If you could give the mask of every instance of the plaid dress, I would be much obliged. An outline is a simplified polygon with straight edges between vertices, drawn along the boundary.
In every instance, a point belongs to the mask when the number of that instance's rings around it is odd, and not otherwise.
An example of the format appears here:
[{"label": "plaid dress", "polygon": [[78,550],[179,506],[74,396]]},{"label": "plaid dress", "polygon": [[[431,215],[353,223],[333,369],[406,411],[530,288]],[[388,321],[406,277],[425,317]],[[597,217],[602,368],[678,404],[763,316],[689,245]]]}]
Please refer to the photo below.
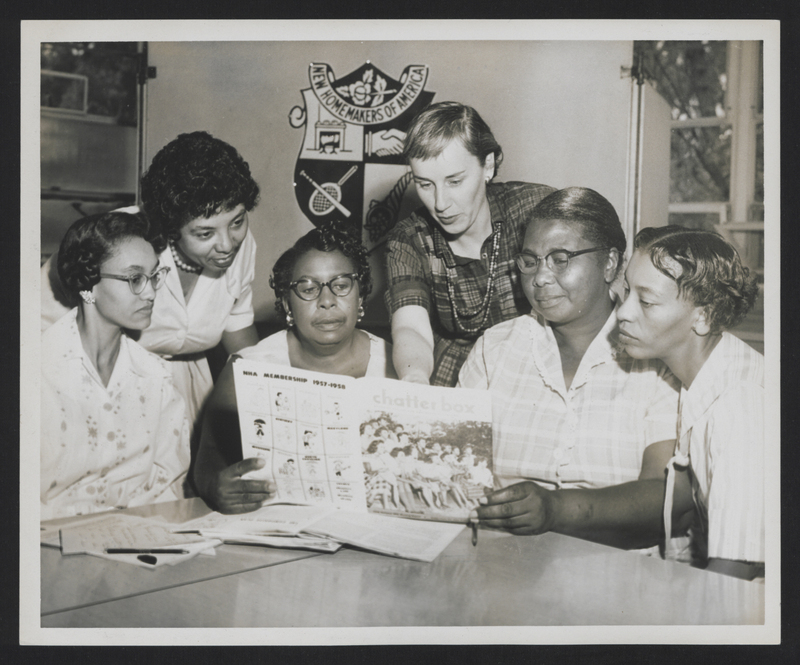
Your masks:
[{"label": "plaid dress", "polygon": [[[487,317],[480,329],[470,333],[463,327],[472,328],[480,323],[483,313],[480,306],[487,291],[492,250],[492,236],[483,241],[480,259],[459,257],[454,254],[439,227],[425,208],[421,208],[399,223],[391,233],[387,242],[388,287],[385,298],[390,314],[407,305],[423,306],[429,312],[434,338],[434,368],[431,378],[431,385],[455,386],[459,371],[475,341],[487,328],[530,311],[530,305],[524,294],[514,260],[521,247],[527,222],[535,205],[556,189],[545,185],[516,182],[487,184],[487,196],[490,207],[493,231],[500,231],[494,290]],[[451,302],[446,277],[449,270],[456,303]],[[465,317],[463,311],[477,311],[474,317]],[[454,306],[458,308],[461,326],[454,316]]]}]

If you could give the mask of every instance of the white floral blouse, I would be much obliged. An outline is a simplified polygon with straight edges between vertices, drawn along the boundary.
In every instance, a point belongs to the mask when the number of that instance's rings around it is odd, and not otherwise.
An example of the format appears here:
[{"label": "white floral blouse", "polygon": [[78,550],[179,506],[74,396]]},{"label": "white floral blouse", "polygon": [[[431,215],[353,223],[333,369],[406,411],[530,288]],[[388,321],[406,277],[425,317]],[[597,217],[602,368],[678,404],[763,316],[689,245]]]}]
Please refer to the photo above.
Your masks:
[{"label": "white floral blouse", "polygon": [[182,498],[181,485],[189,465],[189,432],[183,400],[174,388],[170,369],[164,361],[123,335],[117,360],[108,385],[104,385],[82,347],[76,319],[77,310],[73,310],[47,330],[42,337],[41,470],[41,519],[47,519]]}]

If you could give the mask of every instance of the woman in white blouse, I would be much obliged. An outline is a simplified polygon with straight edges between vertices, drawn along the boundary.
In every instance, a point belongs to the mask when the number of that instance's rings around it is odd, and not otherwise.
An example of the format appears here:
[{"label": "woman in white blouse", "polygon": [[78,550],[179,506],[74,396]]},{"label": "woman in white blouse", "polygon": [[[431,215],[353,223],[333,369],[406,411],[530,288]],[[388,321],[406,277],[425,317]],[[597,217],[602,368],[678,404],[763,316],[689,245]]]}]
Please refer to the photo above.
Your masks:
[{"label": "woman in white blouse", "polygon": [[[240,357],[326,373],[346,375],[358,378],[366,376],[396,378],[391,359],[391,344],[355,326],[363,315],[363,303],[372,287],[367,253],[360,240],[343,222],[333,220],[305,235],[279,258],[274,267],[271,282],[276,294],[276,308],[286,318],[287,328],[240,352]],[[269,488],[266,481],[241,479],[242,475],[261,466],[263,460],[253,458],[242,460],[236,398],[231,361],[228,362],[212,392],[204,418],[199,452],[194,471],[194,480],[200,494],[209,504],[222,512],[246,512],[258,508],[268,497]]]},{"label": "woman in white blouse", "polygon": [[183,400],[175,389],[167,363],[139,346],[122,331],[141,331],[150,324],[157,290],[163,285],[171,267],[162,265],[153,244],[148,239],[148,224],[140,215],[115,212],[84,218],[72,225],[62,241],[58,257],[58,272],[64,288],[81,301],[42,335],[41,476],[41,517],[45,519],[182,498],[181,484],[189,465],[189,433]]},{"label": "woman in white blouse", "polygon": [[489,389],[492,401],[494,474],[501,489],[484,498],[473,517],[488,525],[523,536],[553,531],[627,548],[653,547],[661,535],[661,508],[665,483],[663,470],[674,446],[677,408],[677,381],[661,362],[632,359],[619,348],[615,310],[620,304],[610,288],[620,270],[627,243],[618,217],[611,203],[590,188],[570,187],[550,194],[533,209],[517,261],[522,288],[534,312],[491,327],[477,342],[460,372],[460,386]]},{"label": "woman in white blouse", "polygon": [[757,291],[756,278],[750,274],[733,246],[716,233],[677,226],[642,229],[635,238],[635,249],[626,273],[627,298],[617,312],[621,340],[628,354],[636,358],[660,358],[681,381],[678,441],[669,464],[664,514],[668,558],[685,558],[669,537],[675,505],[684,502],[696,510],[699,526],[692,529],[690,555],[696,565],[747,579],[764,575],[765,548],[764,461],[764,356],[726,331],[743,320],[755,302]]},{"label": "woman in white blouse", "polygon": [[[257,343],[252,300],[252,284],[255,272],[256,243],[248,227],[248,214],[258,202],[259,189],[251,175],[248,165],[233,147],[205,132],[181,134],[157,153],[141,182],[142,207],[154,229],[168,240],[168,246],[159,256],[160,264],[171,268],[166,280],[166,287],[155,302],[151,324],[137,339],[143,347],[169,360],[175,384],[185,401],[190,424],[194,425],[201,407],[213,384],[205,352],[221,342],[228,354]],[[43,331],[76,304],[59,284],[55,268],[58,259],[52,258],[43,266],[42,321]]]}]

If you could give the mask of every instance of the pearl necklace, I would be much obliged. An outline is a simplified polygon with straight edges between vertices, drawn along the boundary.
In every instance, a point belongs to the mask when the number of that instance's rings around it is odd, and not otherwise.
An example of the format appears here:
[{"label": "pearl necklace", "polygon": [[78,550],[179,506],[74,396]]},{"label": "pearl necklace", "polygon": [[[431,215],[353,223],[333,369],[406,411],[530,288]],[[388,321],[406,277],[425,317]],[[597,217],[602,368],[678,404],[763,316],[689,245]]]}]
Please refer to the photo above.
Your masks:
[{"label": "pearl necklace", "polygon": [[189,273],[198,274],[202,272],[203,266],[191,265],[182,260],[172,240],[169,244],[174,261],[177,267],[183,271]]},{"label": "pearl necklace", "polygon": [[[448,293],[456,325],[463,333],[473,333],[481,331],[489,315],[489,306],[494,285],[498,254],[500,230],[498,229],[492,234],[492,254],[490,262],[487,291],[481,304],[473,310],[460,310],[455,299],[455,289],[450,267],[446,267],[446,277]],[[463,323],[461,317],[469,319],[473,318],[479,314],[483,310],[480,323],[476,326],[468,326]]]}]

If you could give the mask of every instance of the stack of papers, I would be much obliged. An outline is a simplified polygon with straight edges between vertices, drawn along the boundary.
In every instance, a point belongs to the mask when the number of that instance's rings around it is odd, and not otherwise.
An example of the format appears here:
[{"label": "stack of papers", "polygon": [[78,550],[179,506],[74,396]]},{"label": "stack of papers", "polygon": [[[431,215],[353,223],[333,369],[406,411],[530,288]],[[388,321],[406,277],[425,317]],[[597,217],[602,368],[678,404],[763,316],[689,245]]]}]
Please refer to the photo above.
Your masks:
[{"label": "stack of papers", "polygon": [[153,519],[113,512],[106,515],[61,527],[58,532],[62,555],[85,554],[150,568],[174,564],[191,558],[200,553],[213,552],[213,548],[220,544],[221,540],[204,537],[198,534],[188,534],[174,533],[169,525]]},{"label": "stack of papers", "polygon": [[310,535],[301,531],[335,510],[330,506],[271,505],[249,513],[238,515],[225,515],[216,512],[183,524],[173,530],[177,533],[195,532],[205,537],[218,539],[227,543],[262,545],[281,548],[306,549],[325,552],[336,552],[342,547],[341,543],[326,537]]},{"label": "stack of papers", "polygon": [[236,515],[211,514],[180,526],[175,530],[184,533],[193,531],[203,536],[216,538],[231,543],[250,543],[333,552],[339,549],[343,543],[384,554],[426,562],[433,561],[456,537],[465,528],[463,524],[407,519],[361,511],[350,512],[323,505],[299,505],[271,504],[251,513]]}]

